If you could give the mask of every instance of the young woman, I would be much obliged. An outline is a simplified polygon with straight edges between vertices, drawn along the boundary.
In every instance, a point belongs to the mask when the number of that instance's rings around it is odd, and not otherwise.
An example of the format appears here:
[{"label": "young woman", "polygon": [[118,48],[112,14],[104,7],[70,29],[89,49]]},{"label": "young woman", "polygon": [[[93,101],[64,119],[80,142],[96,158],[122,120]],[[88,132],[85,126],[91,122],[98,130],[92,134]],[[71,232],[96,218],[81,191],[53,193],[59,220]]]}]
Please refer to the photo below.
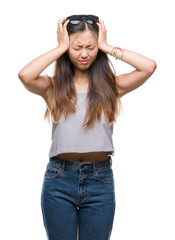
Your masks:
[{"label": "young woman", "polygon": [[[18,75],[26,89],[41,96],[45,100],[47,108],[44,118],[52,117],[52,142],[49,153],[49,161],[47,164],[44,176],[41,197],[41,203],[44,225],[49,240],[76,240],[78,235],[81,240],[106,240],[110,239],[113,224],[115,209],[115,190],[111,155],[114,156],[114,150],[112,138],[113,128],[113,122],[116,122],[116,118],[119,114],[120,98],[124,95],[139,87],[152,75],[156,68],[156,62],[144,56],[126,49],[123,49],[117,46],[112,46],[107,43],[107,32],[103,21],[96,16],[92,15],[74,15],[60,19],[58,23],[57,34],[58,46],[33,60],[22,69]],[[135,67],[134,71],[116,76],[115,71],[111,69],[109,60],[107,54],[108,54]],[[53,77],[40,75],[42,71],[56,60],[55,73]]]}]

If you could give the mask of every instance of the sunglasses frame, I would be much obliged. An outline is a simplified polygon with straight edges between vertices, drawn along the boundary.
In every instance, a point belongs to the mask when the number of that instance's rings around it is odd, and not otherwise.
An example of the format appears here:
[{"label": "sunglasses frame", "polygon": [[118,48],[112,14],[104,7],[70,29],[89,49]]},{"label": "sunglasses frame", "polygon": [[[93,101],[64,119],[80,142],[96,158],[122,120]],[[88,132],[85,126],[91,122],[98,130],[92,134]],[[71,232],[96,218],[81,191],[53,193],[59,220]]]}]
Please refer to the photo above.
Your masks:
[{"label": "sunglasses frame", "polygon": [[[66,18],[70,20],[68,21],[72,24],[76,25],[83,21],[84,19],[88,24],[92,24],[92,25],[96,23],[97,22],[99,22],[99,17],[94,15],[72,15],[70,16],[69,16]],[[77,23],[71,23],[71,20],[76,20],[80,22]],[[89,22],[88,21],[88,20],[93,21],[93,23]]]}]

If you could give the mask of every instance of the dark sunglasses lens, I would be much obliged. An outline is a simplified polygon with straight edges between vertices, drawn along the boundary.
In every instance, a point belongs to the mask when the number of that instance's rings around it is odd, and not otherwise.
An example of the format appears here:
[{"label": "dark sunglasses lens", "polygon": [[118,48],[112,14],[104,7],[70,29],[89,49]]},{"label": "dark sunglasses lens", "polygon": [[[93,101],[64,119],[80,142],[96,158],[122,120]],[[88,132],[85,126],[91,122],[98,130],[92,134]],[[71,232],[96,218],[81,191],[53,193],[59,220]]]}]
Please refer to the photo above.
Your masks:
[{"label": "dark sunglasses lens", "polygon": [[73,24],[79,24],[80,22],[80,20],[70,20],[70,23]]},{"label": "dark sunglasses lens", "polygon": [[81,16],[79,15],[72,15],[66,18],[70,20],[69,22],[72,24],[79,24],[81,21]]},{"label": "dark sunglasses lens", "polygon": [[93,15],[73,15],[66,18],[69,19],[71,24],[79,24],[83,19],[85,17],[87,23],[91,24],[95,24],[98,20],[98,17]]},{"label": "dark sunglasses lens", "polygon": [[93,20],[88,19],[88,20],[85,21],[90,24],[94,24],[96,22]]},{"label": "dark sunglasses lens", "polygon": [[86,17],[86,21],[90,24],[94,24],[98,21],[98,17],[93,15],[87,15]]}]

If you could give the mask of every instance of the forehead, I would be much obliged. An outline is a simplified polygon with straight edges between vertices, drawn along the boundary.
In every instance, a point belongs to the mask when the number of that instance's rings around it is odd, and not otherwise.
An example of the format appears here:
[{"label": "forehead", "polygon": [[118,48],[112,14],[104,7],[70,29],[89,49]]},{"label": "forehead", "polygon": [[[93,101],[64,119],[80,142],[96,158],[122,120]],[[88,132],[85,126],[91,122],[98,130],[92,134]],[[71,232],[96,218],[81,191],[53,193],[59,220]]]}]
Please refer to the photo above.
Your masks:
[{"label": "forehead", "polygon": [[75,33],[70,35],[70,43],[74,45],[84,45],[82,44],[86,45],[93,44],[97,43],[97,35],[93,33],[90,31],[83,31],[85,32],[81,32]]}]

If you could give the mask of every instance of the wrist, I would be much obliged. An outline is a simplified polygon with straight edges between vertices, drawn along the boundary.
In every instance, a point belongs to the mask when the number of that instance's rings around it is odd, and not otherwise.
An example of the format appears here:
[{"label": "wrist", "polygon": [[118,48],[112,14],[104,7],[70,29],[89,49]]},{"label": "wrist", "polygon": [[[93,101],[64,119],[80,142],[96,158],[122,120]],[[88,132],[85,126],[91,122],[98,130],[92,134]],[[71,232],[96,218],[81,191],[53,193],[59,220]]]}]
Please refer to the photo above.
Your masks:
[{"label": "wrist", "polygon": [[108,44],[106,44],[104,45],[99,49],[106,53],[111,55],[112,56],[118,58],[116,59],[121,59],[123,51],[124,50],[118,47],[116,50],[116,47],[112,46]]},{"label": "wrist", "polygon": [[59,48],[59,52],[60,50],[63,54],[64,53],[69,49],[69,47],[65,45],[60,45],[60,43],[57,47],[58,50]]},{"label": "wrist", "polygon": [[103,44],[105,45],[102,45],[99,49],[104,52],[108,54],[111,54],[111,52],[113,48],[112,46],[108,44]]},{"label": "wrist", "polygon": [[111,51],[111,56],[115,57],[116,59],[120,59],[121,60],[123,56],[125,49],[123,49],[119,47],[113,47]]}]

